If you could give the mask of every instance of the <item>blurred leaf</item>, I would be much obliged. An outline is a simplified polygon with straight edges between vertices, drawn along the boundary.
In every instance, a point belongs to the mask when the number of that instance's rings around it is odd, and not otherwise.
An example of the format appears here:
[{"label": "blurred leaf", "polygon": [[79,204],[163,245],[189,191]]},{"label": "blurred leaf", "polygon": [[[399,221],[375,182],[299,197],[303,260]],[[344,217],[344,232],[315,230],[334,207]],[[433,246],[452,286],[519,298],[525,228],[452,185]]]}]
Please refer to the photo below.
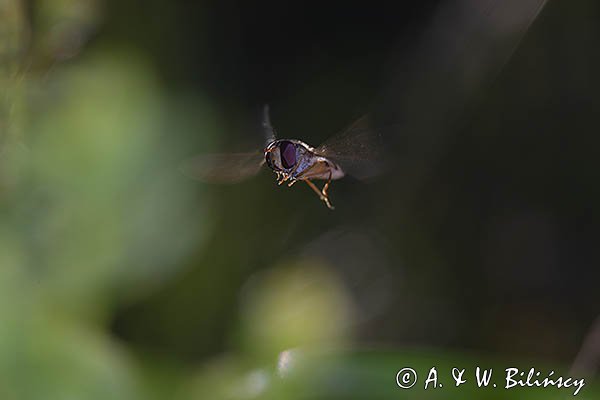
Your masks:
[{"label": "blurred leaf", "polygon": [[243,296],[242,317],[242,334],[245,350],[261,359],[272,359],[283,350],[301,346],[317,347],[322,346],[341,345],[348,339],[353,318],[353,310],[351,301],[339,279],[325,264],[310,259],[302,259],[284,264],[256,276],[247,285]]},{"label": "blurred leaf", "polygon": [[115,295],[123,289],[121,299],[145,293],[173,273],[179,259],[198,243],[200,231],[193,221],[204,213],[202,203],[192,198],[189,183],[176,171],[178,147],[167,139],[168,119],[162,111],[162,94],[145,62],[128,52],[117,58],[114,52],[100,52],[74,65],[57,71],[49,82],[29,81],[23,88],[45,92],[43,97],[36,97],[38,113],[28,115],[28,145],[13,140],[0,152],[0,185],[4,190],[0,203],[3,226],[0,232],[0,376],[0,393],[3,398],[138,398],[142,389],[136,367],[122,349],[108,337],[103,326]]}]

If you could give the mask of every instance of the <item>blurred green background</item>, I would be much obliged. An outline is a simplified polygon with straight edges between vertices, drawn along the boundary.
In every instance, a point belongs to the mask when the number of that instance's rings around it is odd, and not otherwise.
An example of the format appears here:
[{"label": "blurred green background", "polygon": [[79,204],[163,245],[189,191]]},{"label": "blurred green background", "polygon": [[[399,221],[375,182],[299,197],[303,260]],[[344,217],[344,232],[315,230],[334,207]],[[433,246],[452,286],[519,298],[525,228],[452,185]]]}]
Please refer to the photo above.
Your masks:
[{"label": "blurred green background", "polygon": [[[600,313],[599,266],[600,142],[598,121],[600,78],[600,4],[592,0],[569,2],[532,0],[387,2],[235,1],[0,0],[0,399],[154,399],[439,398],[542,399],[571,397],[573,389],[477,389],[472,382],[454,389],[449,373],[452,367],[502,369],[517,366],[588,378],[578,398],[600,398],[592,379],[599,373],[600,340],[593,324]],[[298,138],[317,145],[361,115],[369,112],[386,140],[388,171],[368,183],[348,178],[333,184],[330,192],[336,211],[330,212],[307,187],[279,188],[266,169],[253,179],[227,187],[191,181],[178,171],[181,161],[201,153],[248,151],[261,148],[260,109],[270,103],[272,122],[280,136]],[[420,383],[411,390],[399,390],[394,377],[405,366],[418,371]],[[432,366],[437,366],[445,389],[422,390],[423,377]]]}]

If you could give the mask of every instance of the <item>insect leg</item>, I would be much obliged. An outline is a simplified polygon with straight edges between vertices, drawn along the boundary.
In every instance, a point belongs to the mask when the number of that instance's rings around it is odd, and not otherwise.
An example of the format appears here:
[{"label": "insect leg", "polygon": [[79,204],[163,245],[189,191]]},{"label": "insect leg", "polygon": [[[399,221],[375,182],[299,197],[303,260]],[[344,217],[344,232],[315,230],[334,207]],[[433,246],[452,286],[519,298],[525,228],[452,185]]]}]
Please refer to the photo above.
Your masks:
[{"label": "insect leg", "polygon": [[331,204],[328,197],[321,192],[316,186],[315,184],[308,179],[303,180],[308,184],[311,189],[319,196],[320,200],[324,201],[329,209],[333,210],[334,208]]},{"label": "insect leg", "polygon": [[328,180],[323,187],[322,191],[321,192],[324,199],[328,207],[329,208],[333,210],[334,208],[330,203],[327,191],[330,185],[331,181],[332,174],[330,170]]},{"label": "insect leg", "polygon": [[289,179],[289,175],[285,174],[281,174],[281,175],[278,179],[278,185],[280,185],[282,184]]},{"label": "insect leg", "polygon": [[318,188],[309,180],[307,179],[305,180],[304,180],[309,186],[319,197],[322,201],[322,195]]},{"label": "insect leg", "polygon": [[331,181],[332,174],[330,170],[329,175],[329,177],[327,181],[324,185],[322,191],[323,196],[328,197],[327,191],[330,185]]}]

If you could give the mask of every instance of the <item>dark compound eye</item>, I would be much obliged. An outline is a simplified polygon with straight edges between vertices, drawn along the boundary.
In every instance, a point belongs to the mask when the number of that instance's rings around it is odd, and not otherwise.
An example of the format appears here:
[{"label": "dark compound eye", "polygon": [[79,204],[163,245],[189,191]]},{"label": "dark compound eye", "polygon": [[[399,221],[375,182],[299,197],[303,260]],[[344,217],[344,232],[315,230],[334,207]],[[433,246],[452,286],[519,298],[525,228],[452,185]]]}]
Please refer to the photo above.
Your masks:
[{"label": "dark compound eye", "polygon": [[295,145],[291,142],[287,141],[282,141],[279,146],[280,148],[281,162],[283,167],[286,169],[292,168],[296,163],[296,149]]}]

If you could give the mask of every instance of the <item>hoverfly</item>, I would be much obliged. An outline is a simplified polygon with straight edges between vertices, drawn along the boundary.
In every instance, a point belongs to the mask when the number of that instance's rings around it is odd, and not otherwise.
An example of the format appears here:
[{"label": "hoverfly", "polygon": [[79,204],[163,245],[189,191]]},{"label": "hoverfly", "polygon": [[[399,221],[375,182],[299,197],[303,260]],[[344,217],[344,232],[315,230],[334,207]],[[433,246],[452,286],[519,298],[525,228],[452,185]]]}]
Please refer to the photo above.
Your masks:
[{"label": "hoverfly", "polygon": [[[265,106],[263,112],[262,126],[267,138],[265,147],[260,151],[245,153],[215,154],[200,155],[184,163],[183,168],[185,174],[204,182],[235,183],[256,174],[265,163],[275,173],[278,185],[286,183],[289,188],[299,181],[305,182],[329,208],[333,210],[328,191],[332,181],[350,175],[360,179],[372,175],[379,167],[380,148],[378,135],[368,127],[368,116],[363,116],[346,129],[315,148],[301,140],[277,138],[276,133],[270,122],[269,107]],[[320,189],[312,180],[322,180],[326,181]]]}]

